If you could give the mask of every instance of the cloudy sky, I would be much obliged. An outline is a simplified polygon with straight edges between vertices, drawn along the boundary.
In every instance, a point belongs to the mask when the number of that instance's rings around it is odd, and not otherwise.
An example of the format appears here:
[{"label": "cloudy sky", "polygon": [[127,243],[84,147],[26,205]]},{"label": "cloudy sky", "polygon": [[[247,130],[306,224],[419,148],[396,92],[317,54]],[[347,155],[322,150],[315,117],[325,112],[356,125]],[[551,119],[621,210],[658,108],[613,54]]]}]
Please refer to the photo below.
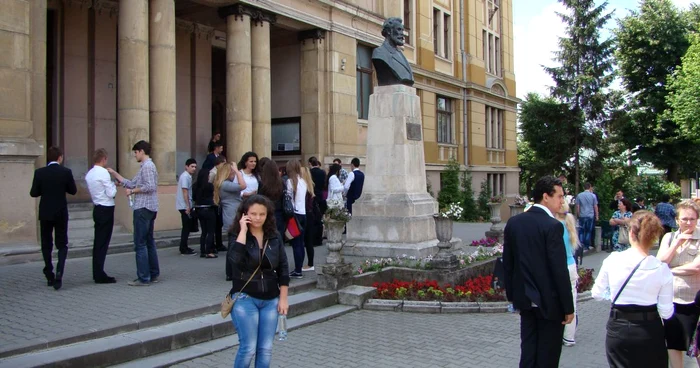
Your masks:
[{"label": "cloudy sky", "polygon": [[[515,67],[518,97],[523,98],[529,92],[546,93],[552,82],[551,78],[543,71],[541,65],[553,66],[552,54],[557,48],[558,37],[563,36],[565,31],[565,26],[555,12],[564,10],[563,6],[556,0],[513,0],[514,5],[515,57]],[[628,14],[629,10],[637,8],[639,0],[609,0],[607,10],[614,11],[613,18],[621,18]],[[696,0],[672,0],[677,6],[686,8]],[[611,20],[606,28],[611,29],[616,26],[616,22]],[[597,0],[598,5],[603,0]]]}]

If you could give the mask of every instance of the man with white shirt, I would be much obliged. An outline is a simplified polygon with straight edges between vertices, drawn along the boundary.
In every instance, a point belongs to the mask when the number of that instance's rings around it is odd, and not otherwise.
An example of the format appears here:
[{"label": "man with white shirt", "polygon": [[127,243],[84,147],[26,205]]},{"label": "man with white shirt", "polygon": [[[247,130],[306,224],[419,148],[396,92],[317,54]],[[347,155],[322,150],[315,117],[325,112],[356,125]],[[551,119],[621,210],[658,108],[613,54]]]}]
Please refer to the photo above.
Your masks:
[{"label": "man with white shirt", "polygon": [[359,158],[356,157],[351,160],[351,165],[353,170],[348,174],[348,177],[344,184],[344,194],[347,198],[346,205],[349,213],[352,214],[352,204],[361,196],[365,177],[363,172],[359,170],[360,162]]},{"label": "man with white shirt", "polygon": [[104,266],[107,253],[112,234],[114,222],[114,213],[115,205],[114,198],[117,192],[116,186],[106,168],[108,158],[107,151],[102,148],[95,151],[93,155],[93,159],[94,167],[90,169],[85,178],[94,206],[93,211],[94,231],[93,254],[92,262],[93,276],[95,283],[102,284],[107,284],[116,283],[116,279],[107,275],[104,270]]},{"label": "man with white shirt", "polygon": [[190,231],[191,212],[193,208],[192,195],[192,174],[197,170],[197,161],[193,158],[189,158],[185,163],[185,169],[179,177],[176,195],[176,209],[180,212],[182,225],[180,245],[179,246],[180,253],[183,255],[196,255],[196,252],[188,246]]}]

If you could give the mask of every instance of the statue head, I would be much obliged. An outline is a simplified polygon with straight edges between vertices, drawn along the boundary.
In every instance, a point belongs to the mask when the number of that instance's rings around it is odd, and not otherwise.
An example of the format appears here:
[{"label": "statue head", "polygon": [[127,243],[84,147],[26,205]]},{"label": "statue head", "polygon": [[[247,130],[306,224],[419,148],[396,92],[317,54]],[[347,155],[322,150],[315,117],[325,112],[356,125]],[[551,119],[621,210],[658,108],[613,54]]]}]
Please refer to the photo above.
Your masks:
[{"label": "statue head", "polygon": [[390,17],[384,22],[382,30],[382,34],[394,47],[399,46],[403,46],[405,42],[404,33],[404,27],[401,18],[395,17]]}]

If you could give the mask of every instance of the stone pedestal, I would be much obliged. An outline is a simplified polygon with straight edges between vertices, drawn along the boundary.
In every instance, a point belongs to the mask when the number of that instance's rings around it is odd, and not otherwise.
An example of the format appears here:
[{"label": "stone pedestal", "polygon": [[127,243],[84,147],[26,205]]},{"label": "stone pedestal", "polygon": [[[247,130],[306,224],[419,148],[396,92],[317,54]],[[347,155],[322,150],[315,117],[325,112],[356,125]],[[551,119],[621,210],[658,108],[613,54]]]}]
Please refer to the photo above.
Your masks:
[{"label": "stone pedestal", "polygon": [[491,211],[491,218],[490,220],[492,223],[490,230],[485,232],[485,236],[488,238],[496,238],[502,245],[504,241],[504,229],[505,225],[501,221],[500,213],[502,204],[500,203],[489,203]]},{"label": "stone pedestal", "polygon": [[436,234],[439,242],[437,246],[438,248],[438,253],[431,262],[434,269],[450,269],[458,267],[458,258],[451,252],[452,244],[452,237],[453,223],[452,219],[446,218],[435,217]]},{"label": "stone pedestal", "polygon": [[383,257],[403,255],[424,257],[438,250],[433,216],[437,211],[437,203],[426,191],[425,166],[420,104],[415,88],[401,85],[375,87],[374,92],[370,97],[367,142],[367,159],[363,195],[353,206],[353,217],[347,226],[347,242],[343,250],[346,255],[369,257]]},{"label": "stone pedestal", "polygon": [[320,273],[317,273],[317,288],[324,290],[337,290],[352,285],[352,264],[346,263],[338,263],[336,264],[326,264],[321,266]]},{"label": "stone pedestal", "polygon": [[599,226],[595,226],[595,230],[594,232],[595,234],[594,243],[596,251],[599,252],[602,250],[602,228]]}]

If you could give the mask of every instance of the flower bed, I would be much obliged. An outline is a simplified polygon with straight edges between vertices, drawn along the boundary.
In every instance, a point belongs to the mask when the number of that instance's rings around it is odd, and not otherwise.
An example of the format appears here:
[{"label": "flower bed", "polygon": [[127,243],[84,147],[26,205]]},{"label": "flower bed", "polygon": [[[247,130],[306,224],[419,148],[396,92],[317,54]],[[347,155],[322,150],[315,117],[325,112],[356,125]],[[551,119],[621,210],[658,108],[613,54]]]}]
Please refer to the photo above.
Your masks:
[{"label": "flower bed", "polygon": [[497,245],[500,245],[497,238],[492,238],[486,237],[479,240],[476,240],[472,241],[470,245],[474,247],[493,247]]},{"label": "flower bed", "polygon": [[591,290],[595,281],[593,275],[594,269],[587,269],[582,267],[578,269],[579,279],[577,285],[577,293],[581,293],[585,291]]},{"label": "flower bed", "polygon": [[[355,275],[379,271],[385,268],[392,267],[399,267],[423,270],[429,270],[433,269],[431,263],[434,256],[429,256],[425,258],[418,258],[411,256],[404,255],[393,258],[376,258],[372,260],[368,259],[361,263],[354,271]],[[464,268],[474,263],[479,262],[501,256],[503,252],[503,246],[496,241],[493,246],[484,247],[480,245],[474,252],[468,253],[462,251],[456,254],[460,268]]]},{"label": "flower bed", "polygon": [[377,298],[395,300],[439,301],[454,302],[489,302],[506,301],[505,292],[501,288],[493,289],[493,277],[489,275],[476,277],[468,280],[462,284],[453,286],[449,284],[440,286],[437,281],[431,280],[422,282],[414,281],[406,281],[394,280],[390,283],[376,283],[373,285],[377,290]]}]

